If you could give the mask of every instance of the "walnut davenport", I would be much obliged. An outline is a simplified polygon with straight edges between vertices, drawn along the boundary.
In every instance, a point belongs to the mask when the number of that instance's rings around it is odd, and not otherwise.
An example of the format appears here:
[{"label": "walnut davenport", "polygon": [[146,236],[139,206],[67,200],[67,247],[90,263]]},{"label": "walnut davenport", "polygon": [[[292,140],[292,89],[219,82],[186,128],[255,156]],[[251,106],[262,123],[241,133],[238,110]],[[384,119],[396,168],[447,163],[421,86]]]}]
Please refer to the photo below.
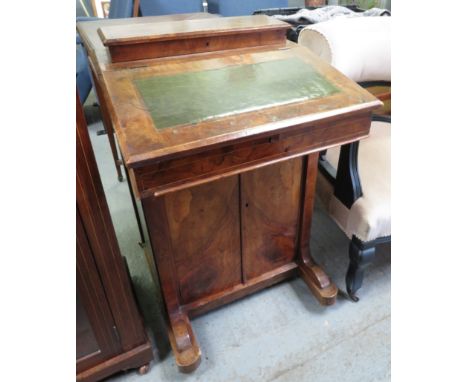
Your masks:
[{"label": "walnut davenport", "polygon": [[309,243],[319,151],[358,140],[369,134],[371,111],[382,104],[375,97],[319,59],[305,48],[287,41],[285,35],[288,25],[265,16],[218,18],[202,15],[181,15],[169,25],[166,18],[149,18],[148,22],[128,20],[99,21],[79,24],[78,29],[86,45],[104,113],[115,132],[134,193],[141,202],[167,313],[169,335],[177,364],[182,372],[190,372],[200,364],[201,351],[190,322],[193,317],[289,278],[300,276],[321,304],[330,305],[336,301],[337,288],[311,256]]}]

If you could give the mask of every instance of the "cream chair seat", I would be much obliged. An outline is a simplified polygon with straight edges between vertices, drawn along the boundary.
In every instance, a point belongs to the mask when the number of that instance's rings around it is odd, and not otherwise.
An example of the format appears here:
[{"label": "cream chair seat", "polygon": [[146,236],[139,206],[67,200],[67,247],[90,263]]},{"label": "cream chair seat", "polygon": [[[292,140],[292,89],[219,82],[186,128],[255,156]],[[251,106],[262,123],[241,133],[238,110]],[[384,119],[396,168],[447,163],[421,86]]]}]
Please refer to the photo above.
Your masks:
[{"label": "cream chair seat", "polygon": [[[323,174],[319,173],[317,181],[317,193],[326,206],[332,218],[351,240],[354,235],[362,242],[369,242],[382,237],[387,237],[391,235],[391,219],[390,170],[391,130],[390,123],[374,121],[371,126],[369,137],[360,141],[359,145],[358,166],[358,171],[363,192],[363,196],[357,199],[349,210],[334,194],[334,187]],[[326,151],[322,159],[327,161],[333,168],[337,168],[340,154],[340,147],[335,147]]]},{"label": "cream chair seat", "polygon": [[[362,285],[364,270],[374,258],[376,245],[390,241],[391,236],[390,153],[391,139],[390,118],[385,122],[372,122],[369,138],[340,147],[330,149],[320,155],[320,174],[317,181],[317,195],[325,204],[331,217],[350,239],[349,254],[350,262],[346,276],[346,284],[348,293],[353,300],[357,301],[356,292]],[[338,18],[306,27],[300,32],[298,43],[306,47],[347,76],[362,85],[385,85],[389,88],[391,79],[390,38],[390,27],[391,17],[364,17],[360,18]],[[390,90],[378,97],[382,100],[390,100]]]}]

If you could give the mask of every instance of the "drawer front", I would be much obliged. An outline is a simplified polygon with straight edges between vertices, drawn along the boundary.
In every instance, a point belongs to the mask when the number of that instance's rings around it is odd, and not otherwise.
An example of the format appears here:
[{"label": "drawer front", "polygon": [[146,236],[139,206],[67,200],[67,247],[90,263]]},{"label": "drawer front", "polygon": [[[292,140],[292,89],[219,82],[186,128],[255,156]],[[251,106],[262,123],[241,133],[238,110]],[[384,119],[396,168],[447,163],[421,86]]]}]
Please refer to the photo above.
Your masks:
[{"label": "drawer front", "polygon": [[280,133],[273,133],[269,135],[194,154],[181,158],[167,160],[137,168],[132,170],[132,175],[137,194],[142,198],[155,195],[160,195],[227,176],[240,173],[291,158],[322,150],[328,147],[351,142],[367,136],[370,126],[370,114],[334,122],[323,123],[287,130]]}]

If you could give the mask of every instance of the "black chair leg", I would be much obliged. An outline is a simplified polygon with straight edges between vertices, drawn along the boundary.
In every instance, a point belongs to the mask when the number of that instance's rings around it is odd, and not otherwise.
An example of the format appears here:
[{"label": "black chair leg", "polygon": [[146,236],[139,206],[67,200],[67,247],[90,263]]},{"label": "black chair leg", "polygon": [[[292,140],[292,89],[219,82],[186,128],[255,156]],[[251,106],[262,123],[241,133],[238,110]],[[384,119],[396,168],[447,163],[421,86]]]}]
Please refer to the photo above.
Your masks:
[{"label": "black chair leg", "polygon": [[346,286],[348,294],[353,301],[357,302],[359,299],[356,295],[357,290],[361,288],[364,275],[364,271],[373,260],[375,256],[375,245],[369,246],[362,242],[354,236],[350,242],[349,251],[350,262],[346,276]]}]

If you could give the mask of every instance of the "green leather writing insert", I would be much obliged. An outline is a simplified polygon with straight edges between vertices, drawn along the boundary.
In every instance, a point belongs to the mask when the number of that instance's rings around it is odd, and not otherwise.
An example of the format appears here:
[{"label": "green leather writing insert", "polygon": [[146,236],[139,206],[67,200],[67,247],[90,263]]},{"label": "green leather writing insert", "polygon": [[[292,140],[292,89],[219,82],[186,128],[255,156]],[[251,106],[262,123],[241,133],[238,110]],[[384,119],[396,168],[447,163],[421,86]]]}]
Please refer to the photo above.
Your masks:
[{"label": "green leather writing insert", "polygon": [[157,76],[138,79],[134,81],[152,117],[155,127],[160,129],[178,125],[193,124],[210,119],[254,110],[327,96],[339,90],[335,87],[309,65],[296,58],[245,65],[231,66],[217,69],[164,76]]}]

